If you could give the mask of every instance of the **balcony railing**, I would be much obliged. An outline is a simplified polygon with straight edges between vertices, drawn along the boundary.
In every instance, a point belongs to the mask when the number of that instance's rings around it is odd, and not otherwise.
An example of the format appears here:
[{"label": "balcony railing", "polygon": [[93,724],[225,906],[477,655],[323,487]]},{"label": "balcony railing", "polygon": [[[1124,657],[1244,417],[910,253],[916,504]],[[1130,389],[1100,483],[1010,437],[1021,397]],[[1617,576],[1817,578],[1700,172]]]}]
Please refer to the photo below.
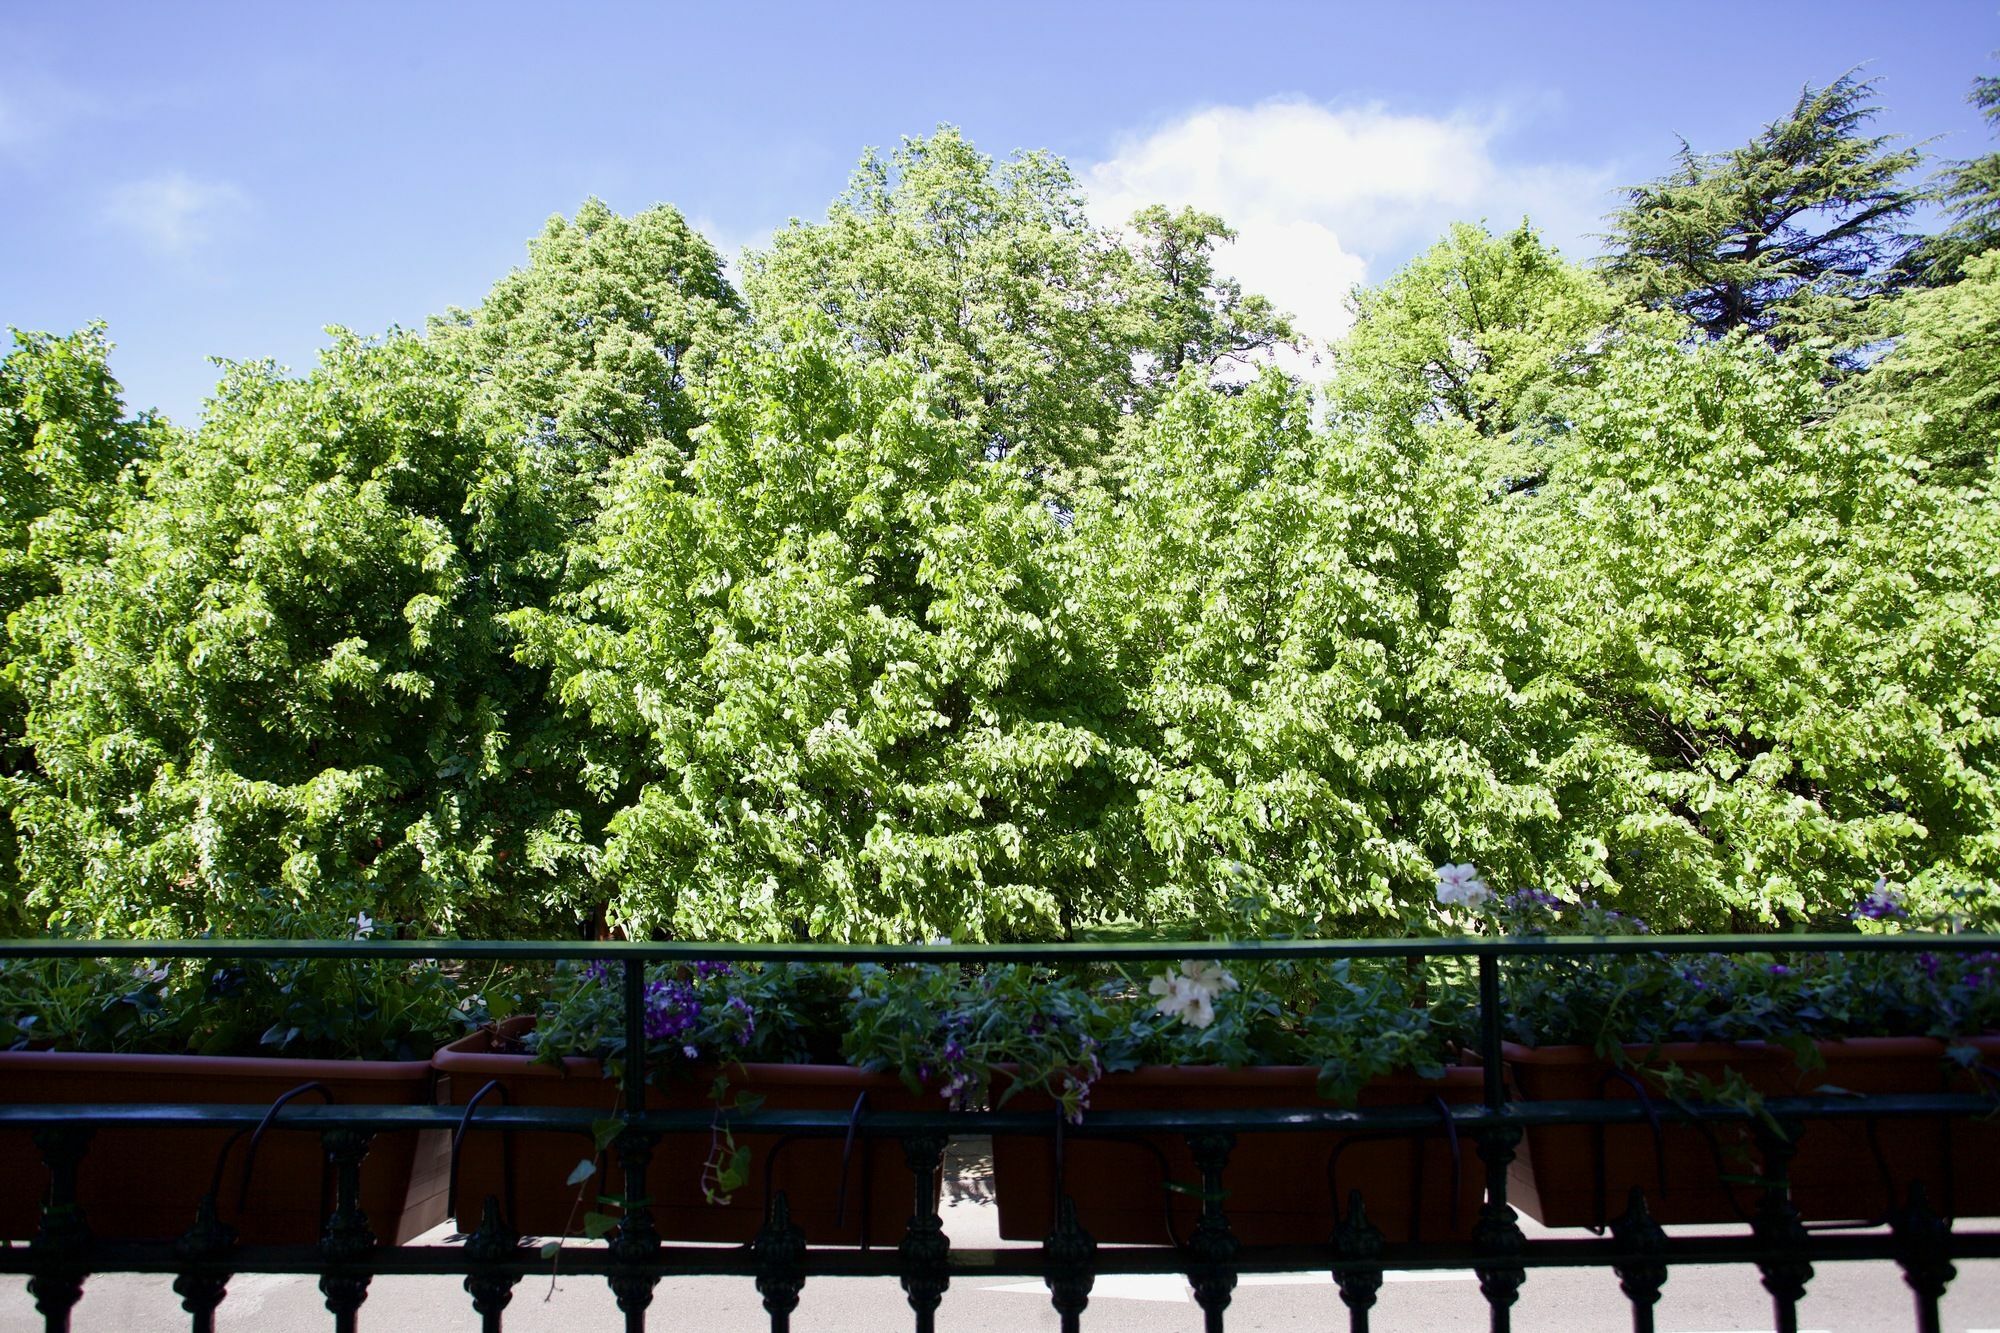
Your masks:
[{"label": "balcony railing", "polygon": [[[823,1247],[793,1224],[783,1191],[772,1193],[755,1243],[730,1247],[663,1244],[649,1207],[637,1201],[605,1243],[532,1247],[510,1233],[493,1203],[463,1244],[391,1244],[371,1234],[359,1203],[361,1164],[373,1137],[393,1131],[480,1132],[572,1130],[587,1139],[603,1111],[496,1104],[445,1106],[123,1104],[0,1104],[0,1130],[32,1130],[50,1183],[34,1240],[0,1250],[0,1271],[26,1275],[48,1330],[64,1330],[91,1274],[171,1273],[196,1333],[208,1330],[235,1274],[316,1273],[336,1330],[354,1330],[375,1276],[458,1275],[487,1330],[498,1330],[515,1284],[554,1263],[570,1275],[602,1275],[632,1331],[645,1329],[655,1287],[665,1277],[706,1275],[750,1277],[774,1330],[786,1330],[808,1279],[889,1275],[899,1278],[919,1333],[933,1329],[941,1297],[956,1277],[1041,1278],[1065,1330],[1078,1328],[1098,1274],[1184,1273],[1210,1330],[1221,1330],[1239,1274],[1330,1271],[1351,1328],[1365,1331],[1386,1270],[1473,1269],[1495,1330],[1508,1330],[1516,1298],[1532,1269],[1590,1267],[1613,1269],[1644,1333],[1672,1269],[1691,1264],[1754,1264],[1769,1291],[1778,1329],[1796,1331],[1798,1305],[1818,1263],[1893,1259],[1913,1292],[1915,1328],[1939,1329],[1939,1302],[1960,1260],[2000,1258],[2000,1222],[1967,1225],[1910,1182],[1892,1182],[1894,1205],[1873,1229],[1808,1227],[1791,1198],[1787,1167],[1801,1141],[1829,1122],[1970,1124],[1997,1114],[1993,1070],[1978,1091],[1774,1097],[1755,1107],[1660,1100],[1510,1101],[1502,1062],[1502,969],[1607,954],[1923,951],[1960,954],[2000,948],[2000,936],[1865,936],[1559,938],[926,946],[377,941],[20,941],[0,944],[0,958],[588,960],[621,966],[627,1048],[644,1049],[644,967],[673,961],[1093,963],[1204,959],[1461,958],[1479,979],[1481,1098],[1468,1105],[1092,1111],[1075,1127],[1046,1112],[695,1110],[650,1106],[642,1061],[627,1064],[613,1150],[632,1200],[643,1201],[648,1160],[663,1135],[711,1134],[719,1113],[735,1131],[898,1144],[910,1172],[912,1211],[894,1248]],[[943,1234],[936,1189],[947,1139],[958,1134],[1119,1139],[1185,1134],[1201,1174],[1198,1221],[1175,1245],[1097,1245],[1062,1204],[1041,1247],[960,1249]],[[336,1184],[317,1245],[239,1245],[219,1222],[213,1191],[174,1242],[100,1242],[77,1204],[77,1177],[96,1129],[139,1126],[166,1136],[192,1129],[318,1133]],[[1543,1126],[1677,1124],[1752,1123],[1762,1159],[1755,1212],[1733,1234],[1667,1235],[1636,1188],[1601,1235],[1528,1240],[1508,1202],[1509,1170],[1525,1132]],[[1389,1242],[1368,1223],[1367,1198],[1331,1205],[1321,1234],[1284,1246],[1243,1246],[1232,1232],[1224,1172],[1239,1138],[1330,1130],[1410,1137],[1446,1134],[1475,1149],[1485,1193],[1470,1240]],[[1949,1166],[1968,1177],[2000,1173],[2000,1162],[1983,1152]],[[33,1162],[6,1162],[7,1173],[35,1170]]]}]

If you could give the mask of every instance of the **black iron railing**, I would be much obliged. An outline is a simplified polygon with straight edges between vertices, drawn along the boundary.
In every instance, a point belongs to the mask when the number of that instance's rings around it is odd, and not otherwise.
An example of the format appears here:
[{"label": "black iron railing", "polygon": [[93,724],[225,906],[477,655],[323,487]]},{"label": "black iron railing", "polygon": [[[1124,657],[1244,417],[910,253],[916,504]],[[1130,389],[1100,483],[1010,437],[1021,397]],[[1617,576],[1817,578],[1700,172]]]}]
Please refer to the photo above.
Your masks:
[{"label": "black iron railing", "polygon": [[[1814,1126],[1838,1121],[1971,1123],[1996,1117],[1993,1074],[1980,1091],[1771,1097],[1758,1106],[1645,1100],[1510,1101],[1502,1062],[1501,967],[1609,954],[1919,951],[1954,954],[2000,949],[2000,936],[1870,936],[1546,938],[956,946],[877,946],[379,941],[23,941],[0,943],[0,958],[589,960],[621,965],[628,1049],[644,1049],[644,967],[673,961],[1102,963],[1213,959],[1463,958],[1478,971],[1482,1097],[1469,1105],[1093,1111],[1077,1126],[1045,1112],[694,1110],[650,1107],[643,1061],[627,1062],[613,1150],[631,1200],[643,1201],[648,1160],[663,1135],[712,1133],[718,1113],[738,1132],[860,1138],[899,1145],[911,1176],[913,1210],[895,1248],[820,1247],[793,1222],[784,1192],[772,1194],[755,1243],[732,1247],[665,1244],[645,1203],[635,1202],[607,1243],[532,1247],[510,1233],[493,1203],[463,1244],[387,1244],[371,1234],[359,1204],[361,1165],[372,1138],[396,1130],[463,1131],[464,1107],[323,1105],[297,1099],[283,1106],[160,1104],[10,1104],[0,1087],[0,1130],[32,1130],[50,1184],[34,1241],[0,1250],[0,1272],[25,1274],[49,1330],[63,1330],[92,1273],[171,1273],[196,1333],[211,1329],[232,1277],[246,1273],[317,1273],[337,1330],[353,1330],[375,1276],[459,1275],[486,1330],[498,1330],[515,1284],[555,1262],[565,1273],[605,1277],[631,1331],[644,1329],[656,1284],[673,1275],[751,1276],[774,1330],[786,1330],[809,1277],[897,1276],[921,1333],[933,1328],[940,1299],[955,1276],[1042,1278],[1065,1329],[1077,1329],[1097,1274],[1184,1273],[1212,1331],[1220,1330],[1240,1273],[1330,1271],[1352,1328],[1365,1331],[1385,1270],[1473,1269],[1497,1330],[1504,1330],[1531,1269],[1592,1266],[1614,1269],[1644,1333],[1672,1268],[1692,1264],[1754,1264],[1771,1296],[1778,1329],[1791,1331],[1816,1263],[1893,1259],[1913,1292],[1917,1329],[1939,1329],[1939,1302],[1959,1260],[2000,1258],[2000,1222],[1952,1219],[1917,1185],[1898,1190],[1880,1228],[1820,1230],[1805,1225],[1787,1187],[1787,1163]],[[964,1134],[1126,1139],[1185,1134],[1201,1175],[1199,1215],[1190,1234],[1172,1246],[1097,1245],[1062,1199],[1041,1247],[960,1249],[943,1234],[935,1191],[948,1138]],[[335,1186],[317,1245],[239,1245],[218,1219],[213,1192],[174,1242],[116,1243],[94,1239],[77,1202],[77,1176],[95,1131],[123,1126],[173,1133],[190,1129],[319,1133]],[[1527,1240],[1508,1201],[1509,1169],[1525,1132],[1545,1125],[1658,1126],[1663,1122],[1753,1124],[1761,1157],[1758,1204],[1734,1234],[1667,1235],[1636,1188],[1602,1235]],[[1474,1146],[1486,1186],[1471,1240],[1390,1242],[1368,1222],[1367,1199],[1334,1200],[1316,1243],[1245,1247],[1232,1234],[1224,1174],[1239,1136],[1335,1130],[1394,1136],[1436,1135],[1442,1118],[1454,1141]],[[476,1108],[479,1132],[571,1130],[588,1137],[603,1111],[499,1104]],[[1971,1175],[2000,1173],[2000,1161],[1976,1154],[1950,1168]],[[7,1173],[39,1169],[31,1162],[5,1162]]]}]

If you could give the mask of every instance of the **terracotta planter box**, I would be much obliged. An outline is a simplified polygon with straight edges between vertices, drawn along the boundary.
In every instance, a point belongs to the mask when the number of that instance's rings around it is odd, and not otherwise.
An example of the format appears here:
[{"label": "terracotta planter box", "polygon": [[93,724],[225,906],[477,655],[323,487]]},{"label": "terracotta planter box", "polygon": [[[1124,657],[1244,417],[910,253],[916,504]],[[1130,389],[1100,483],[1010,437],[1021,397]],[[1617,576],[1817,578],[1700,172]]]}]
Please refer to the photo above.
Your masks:
[{"label": "terracotta planter box", "polygon": [[[658,1230],[667,1240],[749,1243],[763,1223],[767,1188],[786,1191],[793,1220],[813,1244],[894,1246],[914,1211],[914,1180],[899,1144],[856,1136],[850,1146],[839,1138],[738,1134],[735,1142],[751,1151],[751,1179],[727,1204],[711,1204],[701,1192],[702,1165],[711,1150],[711,1135],[706,1132],[665,1136],[655,1147],[646,1182]],[[598,1173],[581,1188],[565,1183],[575,1165],[596,1151],[589,1137],[564,1131],[502,1133],[478,1128],[476,1115],[462,1142],[453,1214],[465,1230],[476,1225],[487,1196],[495,1197],[519,1234],[550,1237],[577,1234],[599,1194],[622,1195],[626,1187],[614,1150],[600,1156]],[[597,1061],[568,1057],[559,1066],[497,1048],[492,1034],[481,1031],[451,1044],[433,1057],[446,1104],[464,1106],[490,1082],[500,1085],[480,1105],[509,1105],[590,1108],[610,1118],[622,1104],[620,1085]],[[729,1067],[736,1086],[764,1097],[763,1109],[852,1111],[862,1096],[870,1110],[928,1110],[932,1102],[913,1096],[897,1078],[843,1066],[748,1063]],[[652,1107],[712,1109],[713,1068],[690,1077],[655,1081],[647,1093]],[[514,1018],[501,1025],[502,1039],[517,1038],[532,1028],[533,1018]],[[511,1155],[511,1198],[505,1163]]]},{"label": "terracotta planter box", "polygon": [[[1509,1177],[1510,1201],[1546,1226],[1604,1226],[1624,1212],[1631,1187],[1641,1187],[1654,1218],[1666,1224],[1732,1223],[1753,1217],[1761,1194],[1754,1180],[1762,1169],[1754,1131],[1749,1125],[1712,1123],[1704,1130],[1663,1116],[1657,1141],[1650,1125],[1531,1127]],[[1807,1221],[1882,1220],[1912,1181],[1922,1181],[1932,1206],[1960,1217],[2000,1214],[2000,1121],[1896,1118],[1808,1122],[1791,1166],[1793,1200]],[[1732,1068],[1766,1096],[1811,1095],[1824,1087],[1862,1094],[1974,1091],[1970,1077],[1944,1064],[1945,1043],[1927,1038],[1863,1038],[1817,1044],[1826,1067],[1801,1071],[1785,1049],[1758,1043],[1685,1043],[1627,1048],[1633,1060],[1659,1065],[1669,1061],[1718,1081]],[[1639,1094],[1586,1046],[1523,1047],[1509,1043],[1504,1049],[1510,1076],[1521,1100],[1634,1100]],[[2000,1053],[2000,1038],[1980,1040],[1988,1064]],[[1664,1103],[1657,1084],[1647,1083],[1646,1095]]]},{"label": "terracotta planter box", "polygon": [[[13,1103],[170,1103],[267,1105],[303,1083],[322,1082],[342,1105],[419,1105],[431,1102],[432,1078],[428,1061],[382,1062],[239,1057],[160,1056],[28,1051],[0,1053],[0,1098]],[[108,1240],[170,1240],[191,1227],[230,1130],[101,1128],[93,1135],[79,1172],[79,1201],[93,1235]],[[316,1241],[333,1206],[333,1180],[317,1133],[276,1127],[264,1135],[241,1208],[248,1134],[236,1143],[222,1178],[217,1211],[244,1244],[304,1244]],[[378,1134],[363,1163],[361,1203],[372,1231],[383,1240],[407,1241],[444,1221],[449,1143],[443,1132]],[[0,1132],[0,1160],[10,1164],[0,1176],[0,1237],[17,1240],[34,1235],[49,1179],[29,1132]],[[321,1102],[316,1094],[303,1094],[298,1104]]]},{"label": "terracotta planter box", "polygon": [[[1436,1133],[1417,1137],[1335,1132],[1239,1134],[1226,1169],[1224,1207],[1233,1231],[1244,1244],[1324,1242],[1334,1231],[1336,1198],[1344,1212],[1351,1190],[1361,1190],[1368,1218],[1393,1242],[1469,1239],[1483,1194],[1483,1173],[1472,1141],[1461,1140],[1456,1192],[1451,1141],[1441,1125]],[[1130,1141],[1065,1137],[1063,1183],[1076,1205],[1079,1223],[1100,1243],[1169,1244],[1190,1237],[1201,1205],[1198,1196],[1168,1188],[1168,1182],[1198,1187],[1200,1177],[1184,1135],[1158,1135]],[[1280,1108],[1326,1106],[1316,1089],[1318,1067],[1151,1067],[1105,1076],[1091,1089],[1091,1110]],[[1052,1138],[1002,1135],[994,1139],[994,1171],[1002,1237],[1037,1241],[1049,1234],[1054,1216],[1056,1163]],[[1359,1106],[1478,1102],[1482,1084],[1478,1068],[1452,1067],[1440,1081],[1402,1075],[1379,1078],[1361,1089]],[[1024,1091],[1006,1102],[1004,1110],[1033,1110],[1053,1107],[1046,1095]]]}]

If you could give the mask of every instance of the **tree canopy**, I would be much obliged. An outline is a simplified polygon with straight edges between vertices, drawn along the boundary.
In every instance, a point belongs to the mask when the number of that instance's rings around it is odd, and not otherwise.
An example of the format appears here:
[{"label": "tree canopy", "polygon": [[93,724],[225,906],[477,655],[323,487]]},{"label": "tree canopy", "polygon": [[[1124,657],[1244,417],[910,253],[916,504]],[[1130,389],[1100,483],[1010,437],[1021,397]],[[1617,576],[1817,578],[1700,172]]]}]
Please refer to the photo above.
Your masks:
[{"label": "tree canopy", "polygon": [[1901,229],[1922,195],[1907,179],[1921,160],[1918,151],[1866,130],[1877,113],[1874,84],[1847,74],[1822,87],[1802,89],[1790,113],[1770,123],[1746,145],[1720,153],[1698,153],[1683,141],[1673,173],[1627,191],[1627,204],[1614,215],[1608,274],[1637,300],[1672,308],[1712,338],[1745,328],[1784,343],[1813,338],[1849,343],[1867,334],[1857,324],[1868,301],[1898,286],[1900,265],[1914,241]]},{"label": "tree canopy", "polygon": [[479,305],[374,338],[337,330],[315,368],[232,364],[193,428],[126,413],[103,330],[17,336],[0,369],[0,899],[10,929],[197,932],[274,895],[326,920],[363,913],[425,930],[808,939],[1061,938],[1100,928],[1225,930],[1253,894],[1328,932],[1400,931],[1430,901],[1436,864],[1473,861],[1496,887],[1572,887],[1663,927],[1833,925],[1880,876],[1940,911],[2000,911],[2000,490],[2000,270],[1980,162],[1950,169],[1944,230],[1912,250],[1915,150],[1868,133],[1874,89],[1850,76],[1813,89],[1743,148],[1681,153],[1673,174],[1629,193],[1599,267],[1566,261],[1532,227],[1463,223],[1351,303],[1356,321],[1321,383],[1272,353],[1298,336],[1273,303],[1230,278],[1227,220],[1169,201],[1109,225],[1054,156],[987,157],[950,127],[868,156],[822,222],[794,222],[745,262],[740,296],[712,246],[669,206],[622,217],[595,199],[548,226]]}]

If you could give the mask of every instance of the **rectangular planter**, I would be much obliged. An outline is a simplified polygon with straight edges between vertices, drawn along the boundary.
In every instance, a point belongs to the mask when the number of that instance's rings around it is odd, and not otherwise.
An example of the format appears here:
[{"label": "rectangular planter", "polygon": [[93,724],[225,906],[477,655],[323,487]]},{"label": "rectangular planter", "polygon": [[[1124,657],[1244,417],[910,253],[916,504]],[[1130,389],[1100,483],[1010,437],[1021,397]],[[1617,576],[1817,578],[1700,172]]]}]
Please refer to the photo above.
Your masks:
[{"label": "rectangular planter", "polygon": [[[1654,1218],[1662,1223],[1707,1224],[1747,1221],[1757,1209],[1762,1161],[1751,1126],[1714,1122],[1702,1128],[1675,1121],[1666,1108],[1657,1140],[1651,1126],[1548,1126],[1529,1129],[1509,1177],[1510,1201],[1547,1226],[1604,1226],[1624,1212],[1631,1188],[1642,1188]],[[1869,1120],[1821,1120],[1807,1123],[1791,1165],[1792,1199],[1806,1221],[1875,1221],[1885,1218],[1913,1181],[1921,1181],[1932,1207],[1959,1217],[2000,1213],[2000,1121],[1898,1117]],[[1969,1077],[1946,1067],[1944,1043],[1926,1038],[1862,1038],[1817,1044],[1826,1067],[1802,1071],[1785,1049],[1758,1043],[1683,1043],[1627,1050],[1641,1064],[1674,1064],[1718,1081],[1732,1068],[1764,1096],[1812,1095],[1825,1088],[1870,1095],[1974,1090]],[[1524,1047],[1509,1043],[1504,1050],[1510,1077],[1521,1100],[1635,1100],[1640,1093],[1587,1046]],[[1648,1098],[1665,1103],[1657,1083],[1638,1075]],[[2000,1038],[1980,1041],[1989,1063],[2000,1050]]]},{"label": "rectangular planter", "polygon": [[[1483,1194],[1483,1173],[1472,1142],[1461,1142],[1455,1173],[1452,1142],[1441,1121],[1438,1131],[1418,1137],[1337,1132],[1282,1132],[1238,1135],[1224,1175],[1224,1208],[1233,1231],[1243,1244],[1324,1243],[1334,1232],[1336,1198],[1344,1212],[1351,1190],[1361,1190],[1367,1217],[1391,1242],[1469,1240]],[[1200,1198],[1168,1185],[1199,1186],[1200,1177],[1184,1135],[1151,1135],[1129,1141],[1065,1136],[1062,1185],[1075,1202],[1079,1224],[1101,1243],[1166,1244],[1187,1241],[1199,1213]],[[1318,1107],[1328,1104],[1317,1094],[1317,1066],[1241,1068],[1151,1066],[1103,1077],[1091,1088],[1090,1110],[1162,1110]],[[1002,1238],[1040,1241],[1052,1228],[1057,1190],[1055,1149],[1051,1138],[1001,1135],[994,1140],[994,1173]],[[1440,1081],[1396,1074],[1367,1083],[1357,1100],[1361,1107],[1475,1103],[1482,1093],[1479,1069],[1453,1066]],[[1052,1109],[1048,1096],[1025,1090],[1005,1102],[1006,1110]]]},{"label": "rectangular planter", "polygon": [[[751,1152],[751,1179],[726,1205],[707,1202],[701,1187],[702,1165],[711,1150],[710,1133],[666,1135],[655,1147],[646,1182],[656,1226],[667,1240],[748,1243],[763,1223],[767,1189],[785,1191],[793,1219],[813,1245],[894,1246],[915,1209],[915,1186],[899,1143],[884,1140],[737,1134],[735,1143]],[[614,1151],[598,1158],[598,1173],[581,1187],[565,1184],[574,1166],[595,1152],[592,1140],[575,1133],[526,1131],[508,1135],[478,1128],[477,1114],[462,1141],[453,1213],[464,1230],[476,1226],[486,1197],[497,1197],[510,1224],[519,1234],[552,1237],[578,1233],[598,1194],[622,1195],[626,1186]],[[607,1119],[622,1106],[620,1086],[596,1060],[573,1058],[547,1064],[504,1048],[532,1028],[533,1018],[513,1018],[500,1025],[500,1043],[488,1032],[475,1033],[439,1051],[432,1062],[444,1078],[441,1099],[460,1107],[495,1083],[480,1104],[538,1106],[589,1108]],[[858,1102],[875,1111],[930,1109],[894,1076],[868,1073],[848,1066],[750,1063],[727,1066],[733,1085],[764,1098],[763,1109],[854,1111]],[[712,1109],[713,1066],[685,1078],[656,1078],[649,1088],[650,1107]]]},{"label": "rectangular planter", "polygon": [[[0,1053],[0,1098],[12,1103],[167,1103],[268,1105],[301,1084],[324,1083],[336,1105],[418,1105],[430,1103],[433,1085],[429,1063],[20,1051]],[[230,1130],[99,1128],[92,1137],[79,1171],[79,1202],[93,1235],[106,1240],[172,1240],[194,1223],[198,1201],[208,1190]],[[277,1127],[264,1135],[240,1206],[249,1134],[231,1150],[218,1199],[218,1213],[245,1244],[305,1244],[317,1241],[334,1200],[332,1178],[318,1133]],[[379,1134],[363,1162],[361,1204],[373,1233],[382,1240],[407,1241],[443,1222],[449,1146],[443,1132]],[[0,1176],[0,1239],[25,1240],[36,1232],[49,1178],[28,1131],[0,1132],[0,1160],[11,1164]],[[296,1104],[321,1104],[318,1094],[303,1094]]]}]

